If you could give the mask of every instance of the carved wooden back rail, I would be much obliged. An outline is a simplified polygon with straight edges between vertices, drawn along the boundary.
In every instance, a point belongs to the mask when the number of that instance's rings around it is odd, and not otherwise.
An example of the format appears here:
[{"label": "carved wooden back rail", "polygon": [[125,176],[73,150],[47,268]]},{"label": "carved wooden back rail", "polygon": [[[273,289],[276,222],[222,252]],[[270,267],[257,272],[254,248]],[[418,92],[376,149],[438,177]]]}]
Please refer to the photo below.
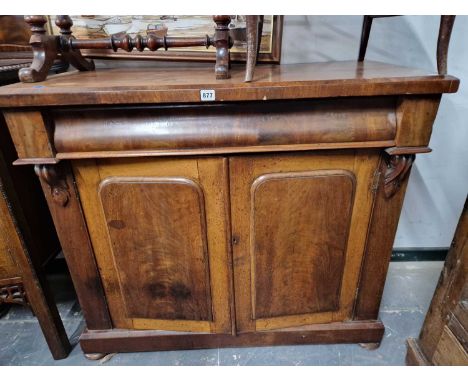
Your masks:
[{"label": "carved wooden back rail", "polygon": [[[171,48],[202,46],[208,48],[212,46],[216,48],[216,60],[215,69],[216,79],[230,79],[230,54],[229,50],[234,44],[229,32],[230,15],[216,15],[212,17],[216,25],[213,37],[207,35],[200,37],[159,37],[150,33],[146,36],[137,35],[133,37],[128,34],[122,35],[112,35],[108,38],[90,39],[77,39],[73,37],[71,29],[73,25],[72,19],[67,15],[58,15],[54,23],[60,28],[60,36],[49,36],[44,26],[47,21],[45,16],[37,15],[25,16],[26,22],[30,25],[32,34],[30,42],[34,55],[34,60],[31,66],[20,70],[19,77],[22,82],[37,82],[45,80],[54,60],[60,55],[62,59],[81,71],[95,70],[94,63],[85,59],[80,53],[80,49],[112,49],[116,51],[120,49],[130,52],[134,49],[141,51],[147,49],[154,51],[163,48],[167,50]],[[263,16],[247,16],[246,20],[247,36],[247,63],[245,81],[249,83],[253,78],[254,68],[257,60],[263,23]]]}]

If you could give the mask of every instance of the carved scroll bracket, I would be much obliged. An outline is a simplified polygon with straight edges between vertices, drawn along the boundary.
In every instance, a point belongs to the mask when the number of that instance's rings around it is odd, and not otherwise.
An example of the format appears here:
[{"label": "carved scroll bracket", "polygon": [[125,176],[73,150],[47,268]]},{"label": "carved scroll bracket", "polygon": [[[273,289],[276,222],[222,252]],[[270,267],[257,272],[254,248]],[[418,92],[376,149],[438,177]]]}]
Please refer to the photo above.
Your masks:
[{"label": "carved scroll bracket", "polygon": [[384,192],[386,197],[389,198],[393,196],[397,192],[401,185],[404,180],[408,174],[411,167],[415,159],[415,154],[400,154],[398,155],[387,155],[386,158],[387,168],[384,175]]},{"label": "carved scroll bracket", "polygon": [[17,284],[12,284],[0,287],[0,304],[4,303],[9,304],[19,304],[25,306],[29,306],[26,294],[22,282]]},{"label": "carved scroll bracket", "polygon": [[45,165],[41,164],[35,166],[35,171],[39,178],[45,182],[50,188],[52,198],[54,202],[63,207],[67,205],[70,199],[70,192],[69,187],[66,181],[57,171],[56,166],[50,165]]}]

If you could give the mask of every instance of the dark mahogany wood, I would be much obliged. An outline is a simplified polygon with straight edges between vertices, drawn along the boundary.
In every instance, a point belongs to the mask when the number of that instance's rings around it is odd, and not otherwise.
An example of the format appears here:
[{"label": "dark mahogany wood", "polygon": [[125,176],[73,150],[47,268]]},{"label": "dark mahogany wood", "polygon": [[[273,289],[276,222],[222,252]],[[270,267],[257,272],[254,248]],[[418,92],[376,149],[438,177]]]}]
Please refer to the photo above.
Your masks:
[{"label": "dark mahogany wood", "polygon": [[[219,83],[207,73],[206,66],[137,70],[123,69],[64,74],[45,81],[42,88],[25,83],[0,89],[0,104],[14,139],[21,165],[35,163],[89,327],[80,340],[84,353],[96,353],[232,346],[351,342],[375,345],[381,342],[384,328],[378,317],[383,287],[408,178],[415,155],[429,151],[428,144],[441,95],[458,89],[458,79],[380,63],[343,62],[256,68],[256,82],[246,85],[242,67],[232,67],[231,78]],[[199,93],[204,90],[215,91],[214,101],[205,102]]]},{"label": "dark mahogany wood", "polygon": [[[12,162],[18,157],[4,118],[0,115],[0,317],[13,304],[23,305],[31,309],[31,316],[36,316],[52,355],[56,359],[65,358],[70,351],[71,347],[56,307],[54,297],[49,288],[45,273],[45,267],[59,254],[60,246],[40,185],[31,167],[13,167]],[[32,54],[27,44],[30,34],[23,18],[15,16],[0,16],[0,35],[0,85],[18,81],[17,71],[21,65],[17,63],[23,61],[30,64]],[[23,59],[18,60],[20,53],[24,53]]]},{"label": "dark mahogany wood", "polygon": [[[20,203],[21,191],[18,195],[15,190],[15,179],[9,173],[2,151],[0,151],[0,305],[15,303],[29,306],[38,320],[47,343],[52,354],[55,359],[61,359],[66,358],[70,351],[71,347],[43,269],[45,258],[56,255],[58,248],[55,248],[55,252],[48,252],[50,245],[54,245],[54,235],[50,235],[46,226],[42,226],[42,232],[51,242],[44,244],[37,240],[37,230],[33,221],[28,221],[27,218],[35,218],[30,212],[41,213],[41,208],[40,204],[33,212],[29,205]],[[36,184],[30,184],[30,199],[41,202],[35,193]],[[43,215],[44,219],[40,224],[48,224],[47,215]],[[27,185],[30,179],[23,179],[22,186]]]},{"label": "dark mahogany wood", "polygon": [[35,15],[37,16],[25,16],[25,21],[30,25],[32,34],[30,42],[33,52],[33,61],[30,67],[20,69],[19,74],[20,81],[25,82],[35,82],[42,81],[47,77],[48,73],[57,57],[58,49],[56,37],[48,35],[45,26],[47,20],[45,16]]},{"label": "dark mahogany wood", "polygon": [[216,15],[212,17],[216,25],[215,30],[215,34],[213,40],[214,45],[216,48],[216,60],[215,69],[216,79],[226,79],[230,78],[230,54],[229,50],[233,43],[233,42],[229,34],[229,30],[230,16],[224,15]]},{"label": "dark mahogany wood", "polygon": [[[90,329],[105,329],[112,328],[98,270],[95,261],[84,218],[82,212],[78,194],[75,187],[75,183],[72,173],[66,163],[62,163],[56,166],[36,165],[36,172],[39,177],[62,247],[74,285],[86,284],[86,288],[77,288],[78,299],[82,310]],[[66,223],[73,221],[74,225]]]},{"label": "dark mahogany wood", "polygon": [[[216,58],[215,71],[216,79],[230,79],[230,49],[234,42],[229,33],[229,24],[232,18],[228,15],[216,15],[212,17],[216,25],[213,37],[207,35],[202,37],[160,37],[155,34],[149,33],[145,36],[138,35],[120,34],[113,35],[108,38],[81,40],[73,38],[71,30],[73,23],[71,18],[67,15],[58,15],[54,23],[60,28],[60,36],[53,36],[47,35],[45,27],[47,17],[40,15],[25,16],[26,22],[30,25],[32,34],[30,42],[34,54],[33,61],[30,67],[21,69],[19,77],[22,82],[39,82],[45,79],[55,59],[60,56],[62,60],[69,63],[81,71],[90,71],[95,69],[93,61],[87,61],[81,54],[80,49],[111,49],[115,52],[120,49],[130,52],[134,49],[140,52],[146,49],[153,51],[163,48],[167,50],[171,48],[201,46],[208,48],[213,45],[216,49]],[[247,55],[246,80],[251,82],[259,48],[259,31],[261,39],[262,21],[261,16],[247,16]]]},{"label": "dark mahogany wood", "polygon": [[388,196],[388,192],[386,192],[386,179],[385,175],[391,170],[390,159],[387,155],[383,155],[380,165],[376,172],[374,184],[372,190],[375,195],[375,200],[372,212],[371,219],[368,229],[368,237],[360,276],[359,287],[359,291],[354,309],[354,319],[363,320],[372,319],[378,316],[381,298],[383,293],[384,285],[400,214],[403,203],[408,177],[407,175],[398,181],[398,188],[392,189],[392,194]]},{"label": "dark mahogany wood", "polygon": [[60,51],[61,56],[64,61],[69,62],[72,66],[81,71],[87,71],[94,70],[95,68],[94,62],[86,60],[81,54],[79,50],[74,50],[70,43],[75,40],[72,36],[71,28],[73,25],[72,19],[67,15],[57,15],[56,17],[55,24],[59,27],[61,36],[59,41]]},{"label": "dark mahogany wood", "polygon": [[[182,68],[168,67],[156,69],[113,69],[88,72],[72,72],[51,77],[41,85],[25,83],[13,86],[10,85],[0,88],[0,107],[43,106],[92,105],[127,104],[132,103],[145,104],[192,103],[201,104],[200,89],[215,89],[215,102],[286,100],[318,98],[406,95],[405,100],[411,95],[425,95],[451,93],[458,91],[459,81],[455,77],[434,75],[418,69],[396,66],[370,61],[363,63],[351,61],[285,65],[259,65],[256,69],[256,81],[252,83],[244,83],[244,65],[233,65],[230,79],[223,81],[216,81],[207,69],[209,64],[195,64]],[[408,116],[417,111],[409,104]],[[419,134],[425,131],[422,127],[418,127]],[[438,101],[434,100],[437,107]]]},{"label": "dark mahogany wood", "polygon": [[165,350],[214,348],[221,347],[232,347],[288,345],[347,343],[357,343],[361,341],[380,342],[384,332],[384,326],[380,320],[375,321],[369,321],[321,324],[290,328],[274,331],[268,331],[252,333],[243,333],[235,335],[217,334],[166,333],[159,331],[131,331],[125,330],[103,331],[85,331],[81,337],[80,344],[84,353],[103,353]]},{"label": "dark mahogany wood", "polygon": [[441,16],[439,32],[437,44],[437,65],[439,74],[447,75],[447,58],[450,40],[451,34],[455,20],[456,16],[452,15],[445,15]]}]

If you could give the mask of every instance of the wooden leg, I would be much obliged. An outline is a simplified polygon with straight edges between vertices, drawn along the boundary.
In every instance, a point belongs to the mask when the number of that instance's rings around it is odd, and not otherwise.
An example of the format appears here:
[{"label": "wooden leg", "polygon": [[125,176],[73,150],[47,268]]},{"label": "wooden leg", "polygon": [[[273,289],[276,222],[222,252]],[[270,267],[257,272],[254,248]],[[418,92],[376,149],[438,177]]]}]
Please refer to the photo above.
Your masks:
[{"label": "wooden leg", "polygon": [[361,61],[360,62],[364,60],[367,48],[372,25],[373,17],[368,15],[364,15],[363,17],[363,21],[361,34],[360,47],[358,61]]},{"label": "wooden leg", "polygon": [[[10,284],[0,287],[0,301],[23,304],[27,301],[37,318],[47,343],[54,358],[59,359],[65,358],[72,349],[66,333],[43,270],[41,261],[35,244],[20,203],[15,192],[10,178],[5,176],[0,176],[0,214],[4,222],[10,222],[11,230],[10,237],[14,246],[22,249],[15,252],[15,262],[20,271],[21,281],[13,280]],[[2,159],[0,165],[0,174],[6,173]],[[4,194],[8,198],[3,198]]]},{"label": "wooden leg", "polygon": [[450,40],[452,30],[455,19],[456,16],[451,16],[443,15],[441,17],[439,33],[437,45],[437,61],[438,73],[442,75],[447,74],[447,57]]},{"label": "wooden leg", "polygon": [[257,60],[257,56],[259,48],[259,16],[246,16],[247,32],[247,54],[246,67],[245,82],[251,82],[253,78],[254,71]]},{"label": "wooden leg", "polygon": [[69,266],[71,276],[88,329],[108,329],[112,327],[105,297],[86,224],[81,207],[78,193],[70,165],[66,162],[61,162],[56,165],[36,165],[36,173],[40,179],[42,188],[46,198],[62,248],[66,261]]}]

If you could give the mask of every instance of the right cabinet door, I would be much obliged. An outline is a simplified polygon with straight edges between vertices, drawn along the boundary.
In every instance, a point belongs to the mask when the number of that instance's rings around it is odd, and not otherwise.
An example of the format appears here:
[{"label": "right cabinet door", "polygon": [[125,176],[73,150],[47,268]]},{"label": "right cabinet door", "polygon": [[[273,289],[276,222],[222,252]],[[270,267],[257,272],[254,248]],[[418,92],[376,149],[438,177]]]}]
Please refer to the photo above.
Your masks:
[{"label": "right cabinet door", "polygon": [[299,326],[311,324],[351,320],[373,200],[372,184],[379,161],[379,153],[375,150],[345,150],[341,151],[325,151],[303,154],[276,154],[234,157],[230,159],[230,181],[236,322],[237,332],[250,332]]}]

